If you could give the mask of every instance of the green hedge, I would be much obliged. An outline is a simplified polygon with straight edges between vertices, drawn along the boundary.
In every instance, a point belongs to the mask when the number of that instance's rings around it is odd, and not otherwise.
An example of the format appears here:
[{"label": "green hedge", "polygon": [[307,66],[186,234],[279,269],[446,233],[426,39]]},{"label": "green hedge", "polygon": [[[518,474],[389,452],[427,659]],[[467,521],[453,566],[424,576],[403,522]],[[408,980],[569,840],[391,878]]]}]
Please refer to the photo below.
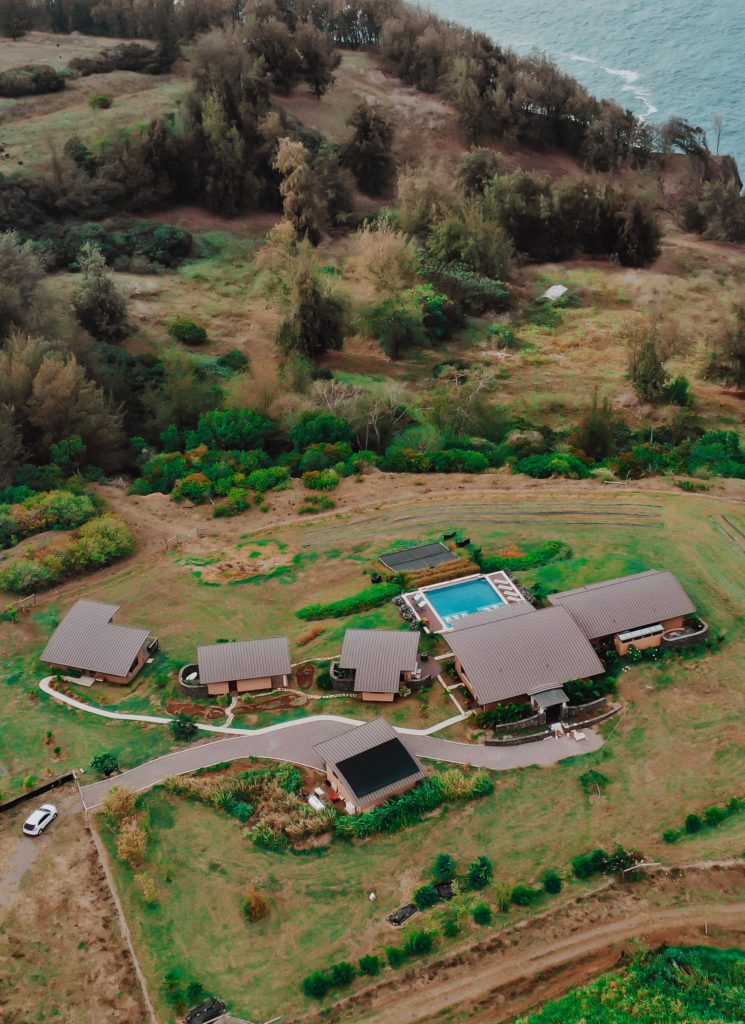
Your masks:
[{"label": "green hedge", "polygon": [[704,811],[703,816],[693,813],[687,815],[683,828],[666,830],[662,837],[665,842],[674,843],[678,841],[685,835],[697,834],[701,831],[718,827],[731,817],[745,810],[745,798],[737,797],[732,797],[726,805],[712,805]]},{"label": "green hedge", "polygon": [[383,605],[402,592],[401,585],[394,582],[376,585],[366,588],[351,597],[327,603],[316,603],[304,606],[295,613],[299,619],[309,620],[342,617]]}]

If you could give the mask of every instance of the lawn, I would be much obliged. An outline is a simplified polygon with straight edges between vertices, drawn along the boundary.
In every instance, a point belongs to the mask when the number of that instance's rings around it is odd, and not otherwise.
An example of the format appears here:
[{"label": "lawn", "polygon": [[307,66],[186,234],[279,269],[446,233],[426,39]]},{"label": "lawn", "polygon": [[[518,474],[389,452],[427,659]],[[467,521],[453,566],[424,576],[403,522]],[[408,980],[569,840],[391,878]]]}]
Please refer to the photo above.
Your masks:
[{"label": "lawn", "polygon": [[[472,492],[453,502],[368,508],[362,515],[331,517],[301,528],[291,524],[245,538],[238,523],[231,547],[268,538],[292,560],[292,572],[244,585],[203,586],[185,559],[213,557],[205,550],[163,556],[137,573],[96,585],[92,594],[123,602],[122,620],[148,621],[159,634],[166,650],[187,658],[198,640],[288,632],[294,647],[308,627],[293,614],[306,601],[347,596],[366,584],[365,560],[402,539],[432,539],[449,526],[460,526],[488,550],[558,537],[573,546],[572,559],[521,575],[527,584],[538,578],[550,586],[568,586],[651,567],[674,569],[723,645],[698,658],[635,667],[622,675],[620,686],[629,711],[603,726],[608,742],[599,752],[546,769],[532,768],[498,776],[494,796],[449,811],[392,838],[381,837],[353,847],[336,842],[327,853],[305,856],[260,852],[242,837],[239,824],[219,812],[156,792],[142,801],[152,820],[150,864],[160,879],[161,904],[156,912],[143,908],[126,867],[117,865],[123,893],[153,985],[158,991],[165,968],[177,965],[221,994],[235,1012],[256,1018],[299,1011],[307,1004],[297,985],[315,967],[381,950],[392,938],[381,918],[420,885],[436,852],[452,851],[462,870],[475,856],[486,853],[494,860],[499,885],[536,881],[547,868],[565,871],[572,857],[595,846],[633,845],[652,858],[674,863],[740,854],[745,848],[745,814],[670,847],[661,840],[663,830],[680,826],[688,813],[742,794],[745,771],[745,683],[742,678],[744,589],[740,552],[716,527],[722,513],[739,522],[734,503],[721,498],[550,483],[536,493],[511,491],[502,501]],[[311,657],[335,653],[346,625],[397,625],[392,607],[320,624],[326,631],[299,650]],[[250,880],[263,887],[273,907],[269,920],[249,926],[239,912],[243,889]],[[579,777],[593,767],[610,780],[602,796],[584,794]],[[377,907],[365,898],[371,886],[378,888]],[[288,969],[275,970],[278,947]],[[477,934],[464,910],[466,936]],[[484,898],[494,906],[496,894],[488,889]]]}]

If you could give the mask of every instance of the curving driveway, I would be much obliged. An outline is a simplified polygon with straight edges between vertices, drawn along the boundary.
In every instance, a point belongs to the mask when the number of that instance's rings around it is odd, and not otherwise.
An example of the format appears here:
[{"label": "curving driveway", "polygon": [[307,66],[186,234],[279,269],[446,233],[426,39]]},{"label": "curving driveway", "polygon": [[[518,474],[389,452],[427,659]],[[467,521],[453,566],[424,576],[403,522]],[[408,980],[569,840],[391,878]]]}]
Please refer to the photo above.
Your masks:
[{"label": "curving driveway", "polygon": [[[81,786],[83,801],[88,809],[99,807],[110,789],[117,785],[124,785],[136,792],[147,790],[171,775],[184,774],[219,763],[253,756],[285,761],[320,769],[321,761],[314,749],[316,745],[362,723],[358,720],[335,715],[320,715],[252,730],[219,726],[199,725],[200,731],[223,736],[219,739],[186,747],[154,759],[117,776]],[[399,728],[395,731],[407,737],[407,744],[419,757],[499,771],[535,766],[550,766],[563,759],[595,751],[603,745],[603,738],[594,730],[585,730],[585,740],[552,737],[536,742],[514,747],[495,747],[438,739],[431,733],[464,716],[456,717],[427,730]],[[93,707],[55,690],[50,686],[51,676],[39,683],[42,690],[57,701],[85,712],[110,719],[161,724],[168,724],[171,718],[120,713]]]}]

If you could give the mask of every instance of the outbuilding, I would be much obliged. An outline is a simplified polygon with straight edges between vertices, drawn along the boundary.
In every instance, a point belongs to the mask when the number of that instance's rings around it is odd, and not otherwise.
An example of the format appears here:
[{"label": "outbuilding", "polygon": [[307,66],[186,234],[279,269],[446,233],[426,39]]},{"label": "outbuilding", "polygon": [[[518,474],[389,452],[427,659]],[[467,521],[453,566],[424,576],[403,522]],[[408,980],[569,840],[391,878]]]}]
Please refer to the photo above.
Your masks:
[{"label": "outbuilding", "polygon": [[415,684],[421,681],[422,671],[418,657],[419,634],[413,631],[391,630],[349,629],[345,634],[339,660],[331,665],[332,683],[348,684],[347,688],[361,695],[362,701],[393,701],[399,693],[402,684],[407,682]]},{"label": "outbuilding", "polygon": [[197,648],[198,683],[207,687],[207,693],[214,696],[265,690],[287,686],[292,670],[288,638],[282,636],[252,640],[201,645]]},{"label": "outbuilding", "polygon": [[385,719],[379,718],[350,729],[331,739],[319,744],[315,748],[321,758],[329,785],[344,800],[348,813],[360,813],[380,805],[393,796],[406,792],[427,775],[421,764],[402,738]]}]

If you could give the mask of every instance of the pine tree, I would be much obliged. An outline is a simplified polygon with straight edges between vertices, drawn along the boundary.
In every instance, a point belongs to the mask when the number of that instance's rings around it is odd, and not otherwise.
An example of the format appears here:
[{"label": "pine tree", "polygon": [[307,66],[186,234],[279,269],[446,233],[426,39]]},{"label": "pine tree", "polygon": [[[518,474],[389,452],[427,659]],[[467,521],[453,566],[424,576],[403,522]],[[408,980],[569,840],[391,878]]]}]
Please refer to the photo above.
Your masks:
[{"label": "pine tree", "polygon": [[363,100],[355,109],[347,123],[354,131],[343,152],[343,160],[355,176],[361,190],[370,195],[381,195],[389,188],[395,175],[396,167],[392,151],[394,132],[393,125],[381,107],[373,105]]},{"label": "pine tree", "polygon": [[86,331],[99,341],[111,342],[120,340],[128,334],[130,329],[127,319],[127,306],[125,298],[119,291],[106,270],[106,262],[100,249],[91,243],[84,243],[79,260],[83,279],[73,294],[72,305],[77,320]]}]

